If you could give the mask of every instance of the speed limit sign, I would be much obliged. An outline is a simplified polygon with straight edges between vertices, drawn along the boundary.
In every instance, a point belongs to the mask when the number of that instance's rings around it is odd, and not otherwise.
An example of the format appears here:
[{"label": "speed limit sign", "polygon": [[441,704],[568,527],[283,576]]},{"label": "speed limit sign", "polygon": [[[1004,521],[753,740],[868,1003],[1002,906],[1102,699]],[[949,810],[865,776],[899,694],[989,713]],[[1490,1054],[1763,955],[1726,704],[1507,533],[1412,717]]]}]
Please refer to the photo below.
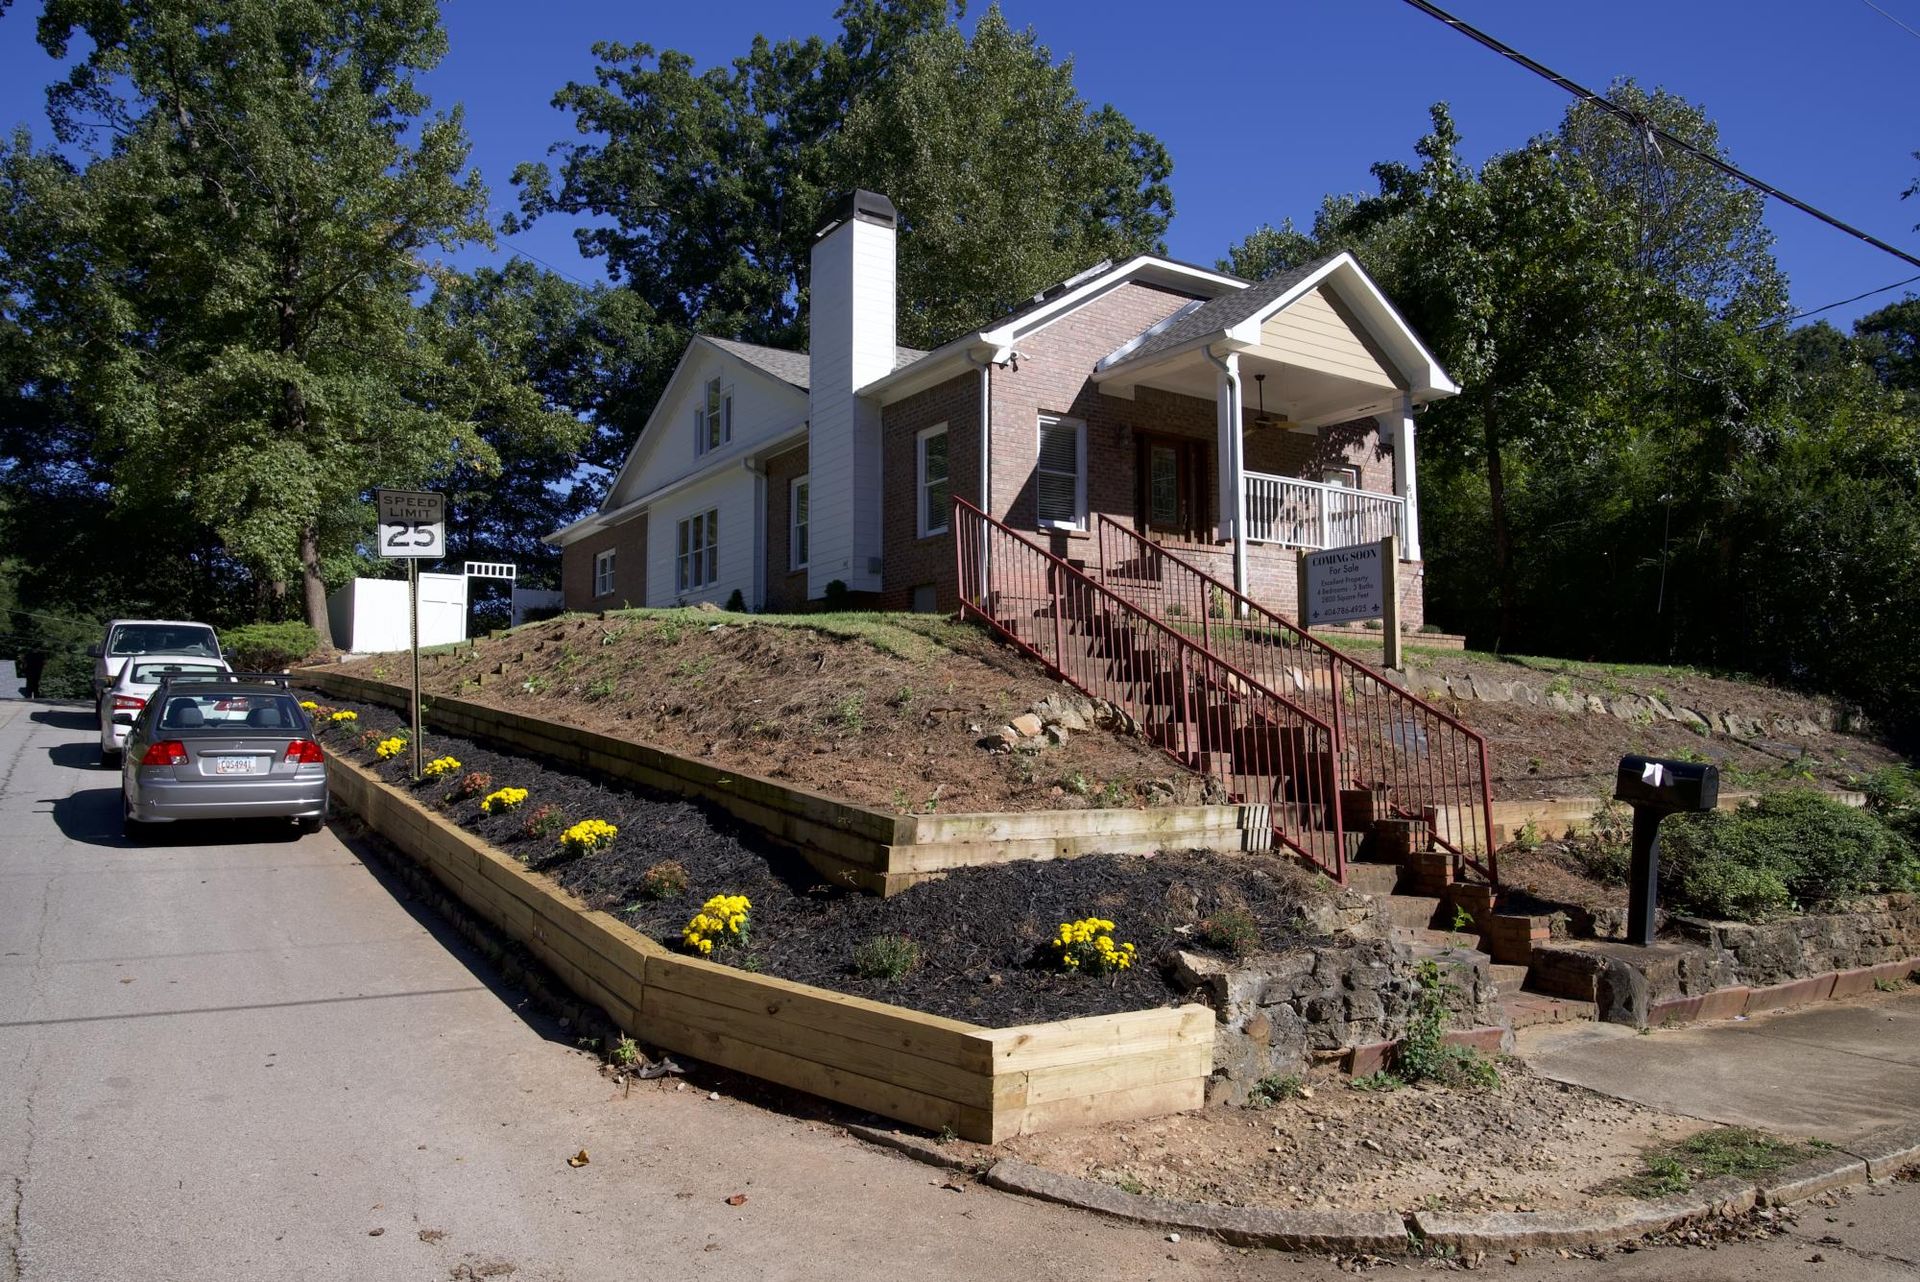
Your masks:
[{"label": "speed limit sign", "polygon": [[378,555],[388,558],[436,559],[444,557],[446,549],[446,503],[444,494],[382,489],[376,491],[378,522]]}]

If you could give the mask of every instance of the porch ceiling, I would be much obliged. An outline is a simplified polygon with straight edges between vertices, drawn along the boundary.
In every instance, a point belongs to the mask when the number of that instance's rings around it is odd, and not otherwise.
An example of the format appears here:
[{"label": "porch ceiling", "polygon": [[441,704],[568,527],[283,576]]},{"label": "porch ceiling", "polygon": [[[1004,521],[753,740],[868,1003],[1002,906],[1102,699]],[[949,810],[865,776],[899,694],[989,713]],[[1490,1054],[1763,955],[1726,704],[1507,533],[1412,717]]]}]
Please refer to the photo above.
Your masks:
[{"label": "porch ceiling", "polygon": [[[1377,363],[1372,370],[1356,367],[1340,372],[1299,362],[1289,354],[1265,342],[1239,354],[1243,405],[1249,417],[1259,412],[1263,393],[1266,412],[1303,429],[1338,423],[1390,410],[1404,392]],[[1194,349],[1159,362],[1130,384],[1102,383],[1102,390],[1128,396],[1132,387],[1142,386],[1210,401],[1216,399],[1219,369],[1202,350]]]}]

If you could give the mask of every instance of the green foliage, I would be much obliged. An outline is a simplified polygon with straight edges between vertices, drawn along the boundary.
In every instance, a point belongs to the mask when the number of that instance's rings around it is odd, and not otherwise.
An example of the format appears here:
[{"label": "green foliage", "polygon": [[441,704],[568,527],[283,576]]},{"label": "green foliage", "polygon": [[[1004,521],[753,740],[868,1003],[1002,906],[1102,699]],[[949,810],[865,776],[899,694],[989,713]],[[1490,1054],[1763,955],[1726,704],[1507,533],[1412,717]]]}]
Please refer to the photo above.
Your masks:
[{"label": "green foliage", "polygon": [[1715,1127],[1676,1142],[1648,1150],[1642,1153],[1640,1170],[1615,1184],[1617,1191],[1631,1196],[1652,1198],[1684,1193],[1697,1183],[1723,1177],[1753,1178],[1789,1167],[1814,1156],[1814,1146],[1789,1143],[1753,1129],[1741,1127]]},{"label": "green foliage", "polygon": [[850,732],[857,733],[864,728],[864,694],[856,691],[845,696],[835,704],[830,715],[833,723]]},{"label": "green foliage", "polygon": [[922,952],[917,942],[902,934],[883,934],[872,937],[856,947],[853,956],[854,969],[862,978],[882,980],[889,983],[896,981],[918,968],[922,960]]},{"label": "green foliage", "polygon": [[1390,1071],[1382,1070],[1372,1074],[1354,1077],[1349,1083],[1350,1089],[1367,1093],[1386,1093],[1403,1088],[1407,1084],[1400,1076]]},{"label": "green foliage", "polygon": [[1495,1087],[1500,1081],[1494,1065],[1470,1048],[1446,1044],[1445,1037],[1453,1018],[1449,999],[1456,989],[1438,962],[1429,958],[1417,966],[1414,1012],[1407,1033],[1395,1049],[1391,1072],[1408,1085],[1429,1080],[1452,1086]]},{"label": "green foliage", "polygon": [[1740,810],[1670,817],[1662,825],[1661,895],[1671,910],[1712,917],[1750,920],[1870,893],[1920,889],[1920,862],[1911,846],[1872,812],[1848,808],[1813,790],[1796,789],[1768,794]]},{"label": "green foliage", "polygon": [[609,1062],[617,1068],[630,1068],[638,1064],[641,1058],[641,1053],[637,1044],[631,1037],[622,1034],[614,1043],[607,1056]]},{"label": "green foliage", "polygon": [[1262,940],[1258,924],[1249,912],[1239,906],[1227,906],[1200,921],[1196,934],[1200,943],[1232,957],[1246,957],[1257,951]]},{"label": "green foliage", "polygon": [[1866,796],[1869,809],[1917,850],[1920,850],[1920,771],[1909,765],[1899,764],[1884,767],[1871,774],[1859,784]]},{"label": "green foliage", "polygon": [[649,866],[642,875],[639,890],[643,898],[656,901],[677,897],[685,891],[689,883],[689,875],[684,865],[675,860],[663,860]]},{"label": "green foliage", "polygon": [[299,622],[253,624],[222,630],[219,637],[223,654],[236,669],[248,671],[277,671],[302,663],[319,648],[319,636],[310,625]]},{"label": "green foliage", "polygon": [[1256,1082],[1248,1093],[1247,1107],[1258,1110],[1269,1109],[1288,1099],[1305,1098],[1307,1094],[1305,1079],[1298,1073],[1283,1075],[1269,1075]]}]

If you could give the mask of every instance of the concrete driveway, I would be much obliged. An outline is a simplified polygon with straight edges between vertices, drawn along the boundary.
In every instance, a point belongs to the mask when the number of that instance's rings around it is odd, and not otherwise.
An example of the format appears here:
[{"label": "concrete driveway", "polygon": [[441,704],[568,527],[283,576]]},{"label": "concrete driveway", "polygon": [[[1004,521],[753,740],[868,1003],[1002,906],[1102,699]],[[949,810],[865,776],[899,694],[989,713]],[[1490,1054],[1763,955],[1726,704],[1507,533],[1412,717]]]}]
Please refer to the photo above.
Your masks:
[{"label": "concrete driveway", "polygon": [[1518,1051],[1540,1074],[1699,1119],[1764,1128],[1788,1137],[1844,1142],[1885,1125],[1910,1123],[1920,1116],[1920,992],[1875,994],[1731,1021],[1641,1033],[1617,1024],[1540,1025],[1520,1033]]}]

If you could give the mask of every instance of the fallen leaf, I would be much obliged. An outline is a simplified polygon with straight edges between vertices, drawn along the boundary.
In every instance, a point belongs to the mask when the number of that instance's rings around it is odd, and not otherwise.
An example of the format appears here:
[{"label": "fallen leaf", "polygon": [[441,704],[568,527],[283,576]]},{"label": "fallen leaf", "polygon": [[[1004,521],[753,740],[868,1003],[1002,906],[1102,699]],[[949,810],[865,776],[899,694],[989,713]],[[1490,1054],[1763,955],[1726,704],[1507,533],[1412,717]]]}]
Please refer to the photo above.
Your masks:
[{"label": "fallen leaf", "polygon": [[583,1148],[575,1155],[567,1159],[568,1165],[575,1168],[583,1167],[589,1164],[590,1161],[587,1150]]},{"label": "fallen leaf", "polygon": [[738,1207],[746,1203],[748,1199],[747,1195],[743,1193],[738,1193],[727,1198],[726,1203],[730,1206]]}]

